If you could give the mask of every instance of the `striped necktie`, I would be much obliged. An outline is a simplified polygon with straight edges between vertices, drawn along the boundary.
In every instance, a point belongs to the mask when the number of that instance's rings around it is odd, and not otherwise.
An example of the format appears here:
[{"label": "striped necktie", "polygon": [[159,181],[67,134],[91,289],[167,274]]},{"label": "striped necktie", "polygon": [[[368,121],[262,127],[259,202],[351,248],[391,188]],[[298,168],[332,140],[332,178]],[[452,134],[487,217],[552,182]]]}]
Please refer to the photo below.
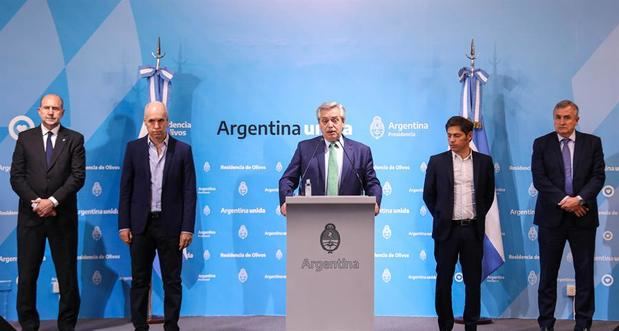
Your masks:
[{"label": "striped necktie", "polygon": [[573,176],[572,171],[571,156],[569,146],[570,138],[564,138],[561,140],[562,146],[562,157],[564,165],[565,185],[565,190],[568,195],[573,195]]}]

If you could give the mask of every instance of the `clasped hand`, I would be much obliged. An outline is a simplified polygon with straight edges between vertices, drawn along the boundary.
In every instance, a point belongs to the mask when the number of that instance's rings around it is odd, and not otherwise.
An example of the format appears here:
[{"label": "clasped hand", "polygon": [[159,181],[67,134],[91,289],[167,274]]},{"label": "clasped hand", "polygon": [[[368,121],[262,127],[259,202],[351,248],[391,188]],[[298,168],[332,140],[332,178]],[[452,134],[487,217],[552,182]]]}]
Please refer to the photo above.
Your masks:
[{"label": "clasped hand", "polygon": [[568,197],[563,201],[559,203],[559,205],[563,210],[574,213],[577,217],[583,217],[589,210],[589,209],[580,203],[580,199],[576,197]]},{"label": "clasped hand", "polygon": [[40,217],[45,217],[56,216],[56,211],[54,207],[54,205],[51,200],[47,199],[44,199],[38,198],[36,199],[31,201],[32,210]]}]

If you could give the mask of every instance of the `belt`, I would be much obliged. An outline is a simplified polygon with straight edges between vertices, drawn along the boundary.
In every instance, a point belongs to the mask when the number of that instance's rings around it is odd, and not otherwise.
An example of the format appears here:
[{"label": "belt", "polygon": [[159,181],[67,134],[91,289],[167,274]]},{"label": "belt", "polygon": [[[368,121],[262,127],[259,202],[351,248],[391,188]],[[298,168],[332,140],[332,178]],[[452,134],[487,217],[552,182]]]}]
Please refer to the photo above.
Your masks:
[{"label": "belt", "polygon": [[452,220],[453,224],[461,226],[466,226],[471,225],[477,221],[476,219],[462,219],[458,220]]},{"label": "belt", "polygon": [[162,214],[162,212],[160,211],[157,211],[153,212],[149,212],[149,219],[157,219],[161,218]]}]

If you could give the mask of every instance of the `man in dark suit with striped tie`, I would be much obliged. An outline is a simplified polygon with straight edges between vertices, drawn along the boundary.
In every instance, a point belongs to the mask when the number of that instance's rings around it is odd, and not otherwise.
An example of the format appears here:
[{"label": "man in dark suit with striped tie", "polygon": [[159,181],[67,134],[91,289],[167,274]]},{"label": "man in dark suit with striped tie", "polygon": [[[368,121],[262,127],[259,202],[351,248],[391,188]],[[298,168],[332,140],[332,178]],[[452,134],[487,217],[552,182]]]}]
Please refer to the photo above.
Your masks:
[{"label": "man in dark suit with striped tie", "polygon": [[579,110],[576,104],[568,100],[563,100],[556,104],[553,113],[555,131],[538,138],[534,141],[531,166],[533,183],[538,192],[534,220],[539,229],[540,280],[538,291],[539,325],[541,330],[552,330],[555,322],[554,314],[557,292],[557,277],[565,244],[569,242],[572,254],[576,280],[575,317],[576,322],[574,330],[590,330],[594,310],[594,283],[593,279],[595,239],[596,229],[599,224],[596,198],[605,181],[605,165],[601,139],[593,135],[575,131],[579,118]]},{"label": "man in dark suit with striped tie", "polygon": [[45,241],[48,240],[54,263],[60,291],[58,322],[58,329],[62,331],[74,330],[78,318],[80,303],[77,276],[77,193],[85,183],[85,160],[84,137],[79,133],[64,127],[59,123],[64,113],[63,100],[59,95],[49,94],[41,98],[38,113],[41,118],[41,126],[20,132],[13,155],[10,180],[12,187],[19,197],[17,233],[18,275],[17,311],[22,330],[38,330],[40,323],[36,305],[36,288],[39,272],[45,249]]}]

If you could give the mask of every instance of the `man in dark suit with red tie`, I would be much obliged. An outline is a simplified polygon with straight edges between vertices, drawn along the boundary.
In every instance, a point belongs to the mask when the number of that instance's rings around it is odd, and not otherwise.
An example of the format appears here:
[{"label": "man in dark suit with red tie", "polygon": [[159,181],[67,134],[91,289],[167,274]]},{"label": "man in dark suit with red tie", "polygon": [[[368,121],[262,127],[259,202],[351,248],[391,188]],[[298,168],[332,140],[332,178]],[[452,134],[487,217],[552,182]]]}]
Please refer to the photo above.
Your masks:
[{"label": "man in dark suit with red tie", "polygon": [[473,123],[462,116],[452,116],[445,125],[450,150],[431,157],[428,163],[424,184],[423,199],[433,218],[434,253],[437,265],[436,270],[437,274],[435,300],[435,307],[438,317],[439,331],[452,331],[454,320],[452,302],[452,284],[456,263],[460,260],[465,288],[465,299],[464,314],[465,330],[470,331],[475,330],[480,316],[480,288],[482,273],[483,241],[485,233],[485,218],[494,200],[495,183],[493,162],[490,156],[473,151],[469,145],[472,139]]},{"label": "man in dark suit with red tie", "polygon": [[158,253],[164,283],[164,330],[169,331],[179,330],[178,322],[180,313],[182,294],[181,272],[182,264],[182,250],[191,243],[194,230],[196,202],[196,178],[191,146],[168,135],[168,115],[165,105],[160,102],[151,102],[145,106],[144,120],[148,133],[145,137],[129,142],[126,149],[121,176],[118,226],[120,238],[130,246],[132,275],[130,301],[132,322],[136,330],[148,330],[147,315],[153,263],[156,251]]},{"label": "man in dark suit with red tie", "polygon": [[538,291],[539,325],[542,330],[552,330],[555,322],[554,313],[556,303],[557,277],[565,244],[569,242],[573,258],[576,284],[575,311],[576,324],[574,330],[590,330],[594,311],[594,288],[593,271],[596,228],[599,224],[596,197],[603,186],[605,179],[605,165],[601,139],[596,136],[579,132],[575,130],[579,120],[579,110],[576,104],[568,100],[563,100],[556,104],[553,111],[555,131],[534,140],[531,167],[534,187],[538,190],[534,221],[539,228],[540,281]]},{"label": "man in dark suit with red tie", "polygon": [[38,113],[41,118],[41,126],[24,131],[19,134],[12,160],[10,184],[19,197],[17,234],[18,256],[18,283],[17,304],[18,318],[23,330],[38,330],[40,324],[39,315],[36,308],[36,290],[38,277],[47,239],[50,247],[60,290],[59,309],[57,324],[59,331],[74,330],[78,318],[80,303],[77,275],[77,193],[85,183],[85,160],[84,139],[81,134],[59,125],[64,113],[63,100],[59,95],[49,94],[41,98]]}]

